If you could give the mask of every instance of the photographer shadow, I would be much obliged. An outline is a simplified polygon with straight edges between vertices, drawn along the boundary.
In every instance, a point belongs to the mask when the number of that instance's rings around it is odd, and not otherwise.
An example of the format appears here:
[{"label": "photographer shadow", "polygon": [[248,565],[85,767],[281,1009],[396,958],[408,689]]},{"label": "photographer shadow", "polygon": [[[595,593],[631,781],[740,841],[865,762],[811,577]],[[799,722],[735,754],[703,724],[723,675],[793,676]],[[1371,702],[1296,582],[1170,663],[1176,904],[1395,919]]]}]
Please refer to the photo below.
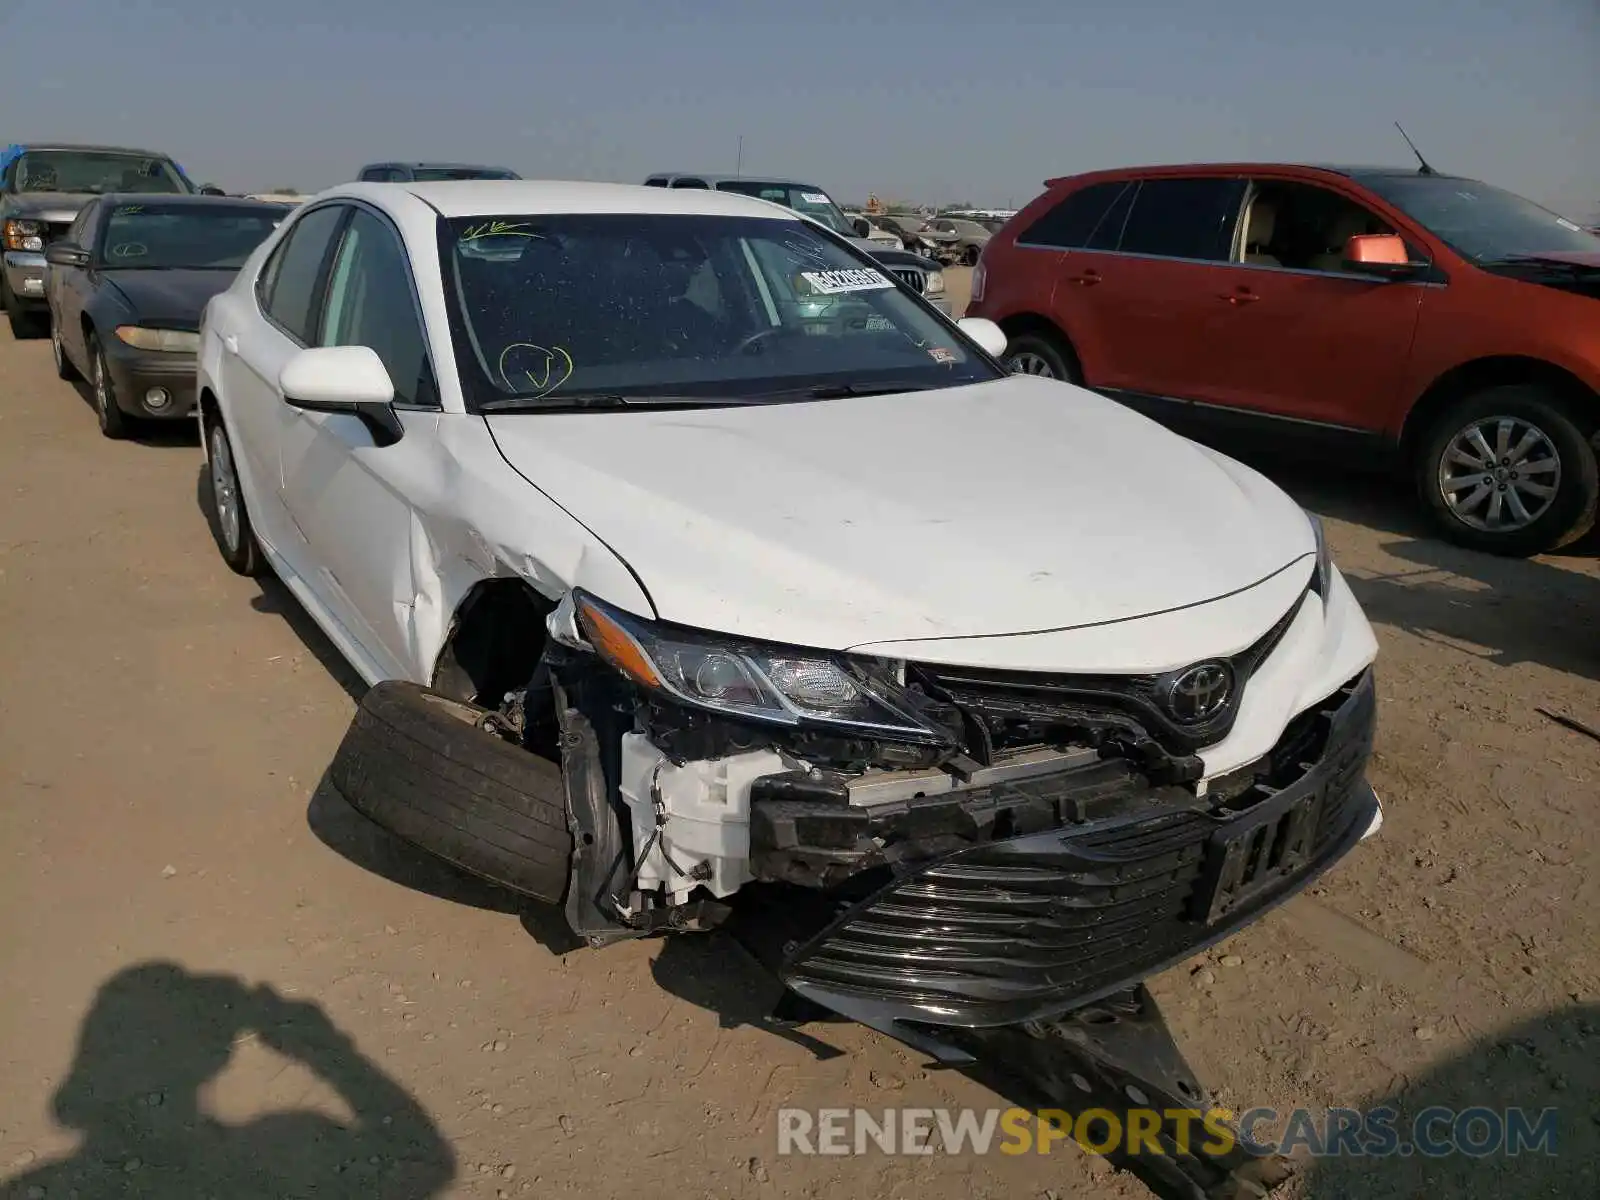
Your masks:
[{"label": "photographer shadow", "polygon": [[[418,1200],[443,1195],[455,1174],[455,1155],[417,1100],[360,1053],[315,1003],[286,1000],[268,988],[252,988],[233,975],[198,975],[172,963],[150,962],[126,968],[103,985],[82,1028],[73,1068],[53,1099],[54,1117],[83,1137],[75,1153],[0,1183],[0,1200],[21,1200],[25,1197],[208,1196],[250,1200],[319,1194]],[[237,1046],[251,1038],[314,1073],[336,1092],[354,1118],[344,1123],[309,1109],[273,1112],[242,1124],[224,1124],[201,1109],[201,1088],[228,1067]]]},{"label": "photographer shadow", "polygon": [[[1299,1194],[1306,1200],[1407,1200],[1420,1196],[1484,1196],[1507,1200],[1600,1195],[1600,1111],[1593,1108],[1600,1093],[1600,1005],[1581,1004],[1523,1023],[1475,1044],[1467,1052],[1365,1104],[1364,1108],[1387,1107],[1399,1114],[1393,1126],[1402,1144],[1409,1143],[1418,1116],[1433,1107],[1444,1111],[1421,1131],[1430,1143],[1451,1150],[1433,1157],[1418,1153],[1320,1158],[1307,1172]],[[1474,1108],[1491,1111],[1503,1130],[1510,1130],[1507,1109],[1521,1109],[1528,1126],[1536,1129],[1542,1113],[1553,1109],[1548,1144],[1534,1137],[1516,1153],[1508,1144],[1490,1145],[1492,1126],[1481,1123],[1452,1137],[1452,1116]]]}]

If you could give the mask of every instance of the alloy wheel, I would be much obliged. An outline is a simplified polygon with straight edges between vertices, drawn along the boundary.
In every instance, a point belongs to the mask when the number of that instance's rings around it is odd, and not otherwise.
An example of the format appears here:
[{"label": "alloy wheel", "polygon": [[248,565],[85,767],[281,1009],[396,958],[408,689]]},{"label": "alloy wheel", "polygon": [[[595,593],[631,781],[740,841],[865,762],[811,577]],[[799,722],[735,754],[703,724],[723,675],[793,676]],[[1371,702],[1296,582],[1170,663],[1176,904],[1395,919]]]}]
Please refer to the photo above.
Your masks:
[{"label": "alloy wheel", "polygon": [[1524,529],[1544,515],[1558,496],[1562,475],[1561,457],[1549,434],[1524,418],[1499,415],[1479,418],[1456,433],[1449,442],[1438,464],[1437,479],[1441,497],[1449,513],[1468,527],[1488,533],[1507,533]]},{"label": "alloy wheel", "polygon": [[1010,357],[1010,366],[1013,374],[1031,375],[1046,378],[1055,378],[1055,373],[1050,363],[1038,354],[1025,351]]},{"label": "alloy wheel", "polygon": [[107,423],[110,416],[111,407],[114,403],[110,393],[110,382],[103,354],[96,350],[93,362],[93,370],[92,387],[96,408],[103,426]]},{"label": "alloy wheel", "polygon": [[218,525],[227,551],[232,554],[239,550],[241,539],[240,501],[236,472],[226,434],[220,425],[212,426],[209,442],[210,476]]}]

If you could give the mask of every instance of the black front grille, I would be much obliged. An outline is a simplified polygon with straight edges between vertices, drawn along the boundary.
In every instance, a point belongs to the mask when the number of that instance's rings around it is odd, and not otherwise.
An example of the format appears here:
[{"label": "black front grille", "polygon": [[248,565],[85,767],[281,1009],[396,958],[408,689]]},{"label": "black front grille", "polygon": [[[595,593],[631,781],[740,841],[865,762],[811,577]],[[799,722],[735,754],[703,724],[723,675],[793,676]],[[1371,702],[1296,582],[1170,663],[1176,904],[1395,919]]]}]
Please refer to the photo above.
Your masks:
[{"label": "black front grille", "polygon": [[918,293],[922,293],[925,288],[926,277],[923,272],[912,269],[897,269],[892,273]]},{"label": "black front grille", "polygon": [[[796,952],[784,974],[790,988],[850,1015],[983,1027],[1054,1016],[1155,972],[1223,936],[1301,887],[1358,840],[1375,802],[1362,774],[1371,750],[1376,708],[1370,671],[1316,709],[1315,761],[1277,769],[1223,808],[1174,810],[980,844],[929,863],[850,909],[833,926]],[[1316,831],[1303,839],[1302,858],[1291,863],[1271,848],[1284,828],[1278,813],[1298,813],[1301,827]],[[1225,850],[1258,840],[1263,853],[1249,852],[1243,869],[1224,869]]]},{"label": "black front grille", "polygon": [[996,730],[1013,721],[1028,730],[1023,740],[1033,740],[1038,728],[1052,723],[1069,724],[1113,712],[1135,723],[1170,753],[1187,754],[1222,741],[1231,729],[1250,676],[1278,647],[1303,605],[1303,596],[1255,643],[1231,657],[1219,659],[1231,667],[1234,682],[1231,700],[1212,718],[1186,726],[1175,721],[1162,704],[1163,681],[1171,676],[1136,674],[1107,676],[986,670],[923,663],[909,664],[908,678],[923,683],[932,694],[982,718]]}]

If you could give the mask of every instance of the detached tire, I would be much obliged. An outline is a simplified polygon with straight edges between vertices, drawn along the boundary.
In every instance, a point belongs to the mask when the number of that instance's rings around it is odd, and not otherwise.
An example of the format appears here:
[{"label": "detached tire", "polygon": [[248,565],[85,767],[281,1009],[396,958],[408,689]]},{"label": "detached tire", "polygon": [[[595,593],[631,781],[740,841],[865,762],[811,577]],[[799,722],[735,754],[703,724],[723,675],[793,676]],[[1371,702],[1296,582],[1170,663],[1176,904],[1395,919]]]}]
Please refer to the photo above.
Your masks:
[{"label": "detached tire", "polygon": [[1061,339],[1045,333],[1028,332],[1009,339],[1003,360],[1006,366],[1012,373],[1055,379],[1074,384],[1081,384],[1082,380],[1074,355]]},{"label": "detached tire", "polygon": [[557,904],[565,896],[573,850],[560,767],[476,726],[485,711],[408,682],[384,681],[368,690],[329,770],[330,782],[356,810],[407,842],[467,872],[518,893]]},{"label": "detached tire", "polygon": [[1600,494],[1600,471],[1593,448],[1571,410],[1560,397],[1534,384],[1492,387],[1463,398],[1439,416],[1424,435],[1414,466],[1419,497],[1445,538],[1460,545],[1498,555],[1522,557],[1553,550],[1579,539],[1594,526]]}]

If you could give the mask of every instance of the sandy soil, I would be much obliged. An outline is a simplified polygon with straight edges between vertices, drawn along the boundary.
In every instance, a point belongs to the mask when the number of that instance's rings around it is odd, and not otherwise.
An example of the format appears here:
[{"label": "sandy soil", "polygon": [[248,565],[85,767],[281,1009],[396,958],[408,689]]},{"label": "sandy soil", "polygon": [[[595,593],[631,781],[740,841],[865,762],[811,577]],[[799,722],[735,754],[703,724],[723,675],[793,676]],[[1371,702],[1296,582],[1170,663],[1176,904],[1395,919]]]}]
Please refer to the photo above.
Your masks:
[{"label": "sandy soil", "polygon": [[[760,980],[723,941],[647,942],[566,954],[545,923],[393,846],[317,786],[361,687],[280,586],[237,579],[218,562],[195,501],[202,459],[187,429],[125,445],[101,440],[84,396],[52,375],[48,343],[0,337],[0,1078],[0,1196],[400,1196],[610,1196],[1141,1197],[1141,1189],[1082,1156],[776,1159],[777,1107],[995,1104],[992,1095],[857,1027],[820,1028],[821,1050],[756,1029]],[[1289,1194],[1307,1197],[1457,1195],[1596,1195],[1600,1139],[1600,873],[1596,869],[1600,745],[1539,715],[1538,706],[1600,724],[1600,567],[1594,551],[1509,563],[1446,548],[1423,535],[1405,500],[1366,479],[1268,462],[1280,481],[1327,520],[1333,547],[1382,640],[1380,741],[1372,770],[1388,823],[1311,893],[1154,984],[1193,1063],[1235,1108],[1380,1102],[1560,1106],[1556,1159],[1355,1162],[1306,1171]]]}]

